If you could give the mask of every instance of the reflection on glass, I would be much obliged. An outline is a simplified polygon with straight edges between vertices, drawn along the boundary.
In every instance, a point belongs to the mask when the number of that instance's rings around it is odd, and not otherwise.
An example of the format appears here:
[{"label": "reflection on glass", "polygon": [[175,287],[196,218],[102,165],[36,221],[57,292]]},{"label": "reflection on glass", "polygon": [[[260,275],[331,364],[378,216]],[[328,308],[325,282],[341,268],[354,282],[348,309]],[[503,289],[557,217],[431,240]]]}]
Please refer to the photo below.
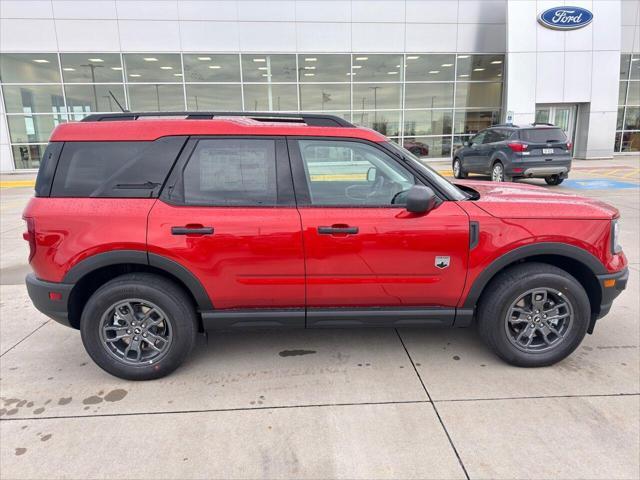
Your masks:
[{"label": "reflection on glass", "polygon": [[456,86],[456,95],[455,104],[456,108],[500,107],[502,98],[502,83],[493,82],[489,83],[458,82]]},{"label": "reflection on glass", "polygon": [[179,54],[165,54],[148,53],[144,54],[123,54],[125,66],[126,80],[131,83],[182,82],[182,70],[180,56]]},{"label": "reflection on glass", "polygon": [[4,83],[60,83],[60,79],[58,58],[56,54],[44,53],[0,53],[0,80]]},{"label": "reflection on glass", "polygon": [[626,107],[624,130],[640,130],[640,107]]},{"label": "reflection on glass", "polygon": [[619,107],[618,109],[617,118],[616,129],[618,130],[622,130],[623,126],[624,114],[624,107]]},{"label": "reflection on glass", "polygon": [[306,84],[300,86],[300,99],[301,105],[300,109],[304,111],[315,110],[321,111],[330,110],[350,110],[350,84]]},{"label": "reflection on glass", "polygon": [[407,138],[406,135],[402,146],[418,157],[430,157],[434,158],[441,157],[448,157],[451,153],[451,136],[435,137],[411,137]]},{"label": "reflection on glass", "polygon": [[472,80],[476,81],[481,80],[485,81],[490,80],[500,81],[503,74],[504,59],[504,55],[458,55],[457,60],[457,74],[458,80]]},{"label": "reflection on glass", "polygon": [[15,165],[17,169],[35,169],[39,168],[41,160],[46,148],[46,144],[33,145],[15,145],[12,147],[14,160],[15,160]]},{"label": "reflection on glass", "polygon": [[[640,54],[635,54],[631,57],[630,64],[630,80],[640,80]],[[640,88],[640,86],[637,87]]]},{"label": "reflection on glass", "polygon": [[183,57],[185,80],[187,82],[240,82],[240,73],[239,56],[235,54],[184,54]]},{"label": "reflection on glass", "polygon": [[452,128],[452,123],[453,115],[451,110],[434,110],[420,111],[406,110],[404,116],[404,136],[429,135],[436,135],[451,134]]},{"label": "reflection on glass", "polygon": [[620,57],[620,80],[624,80],[628,79],[631,56],[630,54],[621,54]]},{"label": "reflection on glass", "polygon": [[183,89],[182,85],[155,84],[153,85],[128,85],[128,91],[130,110],[135,111],[180,111],[185,109]]},{"label": "reflection on glass", "polygon": [[353,113],[353,123],[356,125],[371,128],[386,136],[396,136],[400,135],[400,111],[358,111]]},{"label": "reflection on glass", "polygon": [[243,82],[296,82],[296,56],[287,54],[274,55],[256,54],[242,54],[242,66]]},{"label": "reflection on glass", "polygon": [[401,81],[403,69],[403,56],[395,54],[353,54],[352,67],[353,82],[365,82],[376,81],[383,82]]},{"label": "reflection on glass", "polygon": [[66,53],[61,55],[62,71],[64,82],[73,83],[122,83],[123,79],[120,55],[112,53]]},{"label": "reflection on glass", "polygon": [[454,55],[444,54],[407,54],[406,59],[406,81],[454,81],[454,76],[455,59]]},{"label": "reflection on glass", "polygon": [[186,84],[187,102],[187,109],[195,111],[219,110],[236,111],[242,110],[241,87],[239,84],[212,84],[208,85],[194,84]]},{"label": "reflection on glass", "polygon": [[396,83],[380,83],[376,84],[353,84],[353,109],[400,109],[402,100],[401,95],[402,84]]},{"label": "reflection on glass", "polygon": [[66,122],[67,117],[64,115],[8,115],[7,118],[10,135],[10,139],[12,143],[46,143],[49,139],[51,132],[58,124]]},{"label": "reflection on glass", "polygon": [[626,105],[640,105],[640,82],[628,82],[629,86],[627,92]]},{"label": "reflection on glass", "polygon": [[251,111],[298,111],[297,90],[296,85],[290,84],[270,84],[266,85],[250,84],[244,84],[244,110]]},{"label": "reflection on glass", "polygon": [[64,102],[61,85],[23,85],[19,86],[11,85],[4,85],[3,88],[6,111],[9,113],[43,113],[64,112]]},{"label": "reflection on glass", "polygon": [[298,58],[299,78],[300,82],[350,82],[350,55],[346,54],[300,54]]},{"label": "reflection on glass", "polygon": [[500,114],[500,110],[486,110],[484,111],[456,111],[454,118],[454,133],[459,134],[474,134],[499,122]]},{"label": "reflection on glass", "polygon": [[[125,107],[124,86],[115,84],[105,85],[92,84],[94,85],[65,85],[65,93],[69,112],[77,114],[96,112],[117,112],[121,111],[120,106]],[[71,119],[76,121],[76,118]]]},{"label": "reflection on glass", "polygon": [[453,99],[454,83],[407,83],[405,86],[405,108],[426,108],[453,107]]},{"label": "reflection on glass", "polygon": [[640,152],[640,132],[623,132],[622,135],[620,147],[622,152]]},{"label": "reflection on glass", "polygon": [[620,81],[619,84],[619,90],[618,105],[625,105],[627,90],[627,84],[630,82],[624,81]]}]

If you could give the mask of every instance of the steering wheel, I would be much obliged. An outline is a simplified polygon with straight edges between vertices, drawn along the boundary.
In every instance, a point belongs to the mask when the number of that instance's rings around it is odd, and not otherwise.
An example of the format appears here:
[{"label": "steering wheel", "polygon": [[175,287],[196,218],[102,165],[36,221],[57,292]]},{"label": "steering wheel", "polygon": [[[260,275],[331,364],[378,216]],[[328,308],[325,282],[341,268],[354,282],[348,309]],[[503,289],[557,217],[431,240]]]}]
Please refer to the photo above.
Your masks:
[{"label": "steering wheel", "polygon": [[348,186],[345,190],[345,194],[348,198],[352,200],[359,201],[366,200],[373,197],[377,195],[384,185],[385,181],[384,177],[380,174],[375,180],[371,186],[367,185],[352,185]]}]

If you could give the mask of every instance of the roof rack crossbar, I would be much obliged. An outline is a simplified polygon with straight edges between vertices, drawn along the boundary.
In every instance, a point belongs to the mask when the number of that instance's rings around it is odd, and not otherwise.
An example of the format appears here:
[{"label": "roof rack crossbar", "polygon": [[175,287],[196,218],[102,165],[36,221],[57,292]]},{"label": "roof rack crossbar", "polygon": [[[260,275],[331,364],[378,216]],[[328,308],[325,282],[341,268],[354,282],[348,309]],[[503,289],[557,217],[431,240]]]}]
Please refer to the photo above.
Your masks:
[{"label": "roof rack crossbar", "polygon": [[355,125],[340,117],[334,115],[320,114],[306,114],[271,112],[196,112],[182,111],[180,112],[130,112],[99,114],[92,114],[81,120],[85,122],[137,120],[143,117],[180,117],[193,120],[205,119],[212,119],[216,117],[245,117],[260,121],[298,123],[303,123],[310,126],[343,127],[351,128]]}]

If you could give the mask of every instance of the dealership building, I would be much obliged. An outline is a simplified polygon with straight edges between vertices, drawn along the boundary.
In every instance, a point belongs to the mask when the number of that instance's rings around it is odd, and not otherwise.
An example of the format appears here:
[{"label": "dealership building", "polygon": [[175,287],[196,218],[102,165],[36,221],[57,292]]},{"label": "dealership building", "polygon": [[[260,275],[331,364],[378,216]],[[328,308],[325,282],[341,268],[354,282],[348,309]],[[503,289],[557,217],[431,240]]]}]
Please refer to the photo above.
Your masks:
[{"label": "dealership building", "polygon": [[0,0],[0,172],[37,168],[52,129],[60,123],[79,120],[91,113],[121,111],[240,111],[327,112],[377,130],[425,158],[449,157],[454,149],[478,131],[496,123],[528,124],[543,121],[561,126],[573,142],[575,158],[603,159],[640,152],[640,0],[288,0],[266,1],[230,0],[219,1],[47,0]]}]

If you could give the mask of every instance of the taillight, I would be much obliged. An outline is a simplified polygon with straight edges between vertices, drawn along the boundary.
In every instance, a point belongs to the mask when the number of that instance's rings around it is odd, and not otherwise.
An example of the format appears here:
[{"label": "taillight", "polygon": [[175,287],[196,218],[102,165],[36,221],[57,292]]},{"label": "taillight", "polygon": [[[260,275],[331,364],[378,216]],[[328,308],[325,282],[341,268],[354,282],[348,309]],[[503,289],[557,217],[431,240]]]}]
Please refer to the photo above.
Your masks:
[{"label": "taillight", "polygon": [[26,223],[27,231],[23,233],[23,237],[29,244],[30,249],[28,261],[30,262],[35,254],[36,253],[35,222],[33,218],[23,217]]},{"label": "taillight", "polygon": [[522,152],[527,150],[528,146],[527,144],[516,142],[512,142],[507,144],[510,149],[515,152]]},{"label": "taillight", "polygon": [[566,147],[567,147],[567,151],[569,151],[569,153],[572,149],[572,144],[571,142],[567,142]]}]

